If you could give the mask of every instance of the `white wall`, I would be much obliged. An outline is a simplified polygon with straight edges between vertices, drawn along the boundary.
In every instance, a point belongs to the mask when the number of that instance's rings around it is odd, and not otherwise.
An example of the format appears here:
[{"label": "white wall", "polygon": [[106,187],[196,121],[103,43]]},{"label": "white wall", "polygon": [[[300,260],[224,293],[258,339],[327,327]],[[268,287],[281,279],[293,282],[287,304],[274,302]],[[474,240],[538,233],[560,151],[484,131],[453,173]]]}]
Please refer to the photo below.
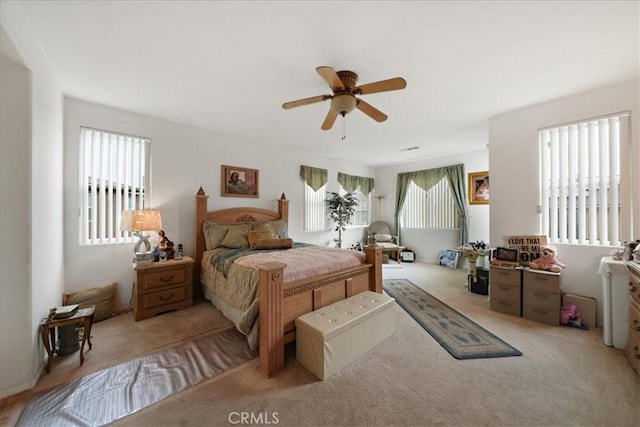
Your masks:
[{"label": "white wall", "polygon": [[[313,233],[302,232],[303,182],[299,175],[300,164],[329,169],[328,191],[337,191],[337,173],[342,172],[354,175],[374,177],[374,170],[356,163],[320,157],[313,154],[279,147],[248,144],[225,135],[70,98],[66,98],[64,127],[65,159],[65,249],[66,290],[71,291],[118,282],[120,300],[128,305],[131,295],[133,279],[131,260],[133,253],[133,244],[83,246],[79,245],[79,227],[77,214],[79,207],[78,155],[80,126],[87,126],[152,138],[152,180],[151,207],[161,209],[164,230],[175,244],[183,243],[186,255],[193,256],[195,195],[200,185],[206,190],[210,210],[237,206],[241,204],[276,210],[277,202],[283,192],[290,201],[289,234],[297,241],[333,246],[332,239],[338,234],[332,231]],[[220,197],[220,168],[223,164],[259,169],[259,198]],[[343,234],[345,247],[364,237],[363,228],[354,228]]]},{"label": "white wall", "polygon": [[[399,165],[395,165],[376,169],[376,187],[374,191],[375,196],[385,195],[382,201],[382,210],[378,205],[378,199],[374,198],[374,212],[382,212],[382,219],[395,228],[394,216],[395,212],[397,177],[398,173],[423,170],[464,163],[465,174],[488,170],[488,150],[481,151],[471,152]],[[454,248],[459,246],[459,235],[458,231],[413,229],[404,229],[402,245],[414,250],[418,260],[430,263],[438,263],[440,250]],[[489,240],[489,207],[485,205],[467,205],[468,213],[469,241]]]},{"label": "white wall", "polygon": [[[10,120],[14,128],[1,131],[2,146],[13,145],[2,157],[3,178],[2,183],[3,192],[9,191],[9,205],[2,204],[4,222],[5,210],[15,207],[22,218],[18,219],[15,213],[8,213],[11,226],[4,227],[1,239],[3,261],[1,286],[3,295],[7,289],[11,297],[0,300],[0,311],[4,314],[19,312],[0,327],[2,354],[0,361],[0,398],[33,387],[44,365],[44,353],[38,329],[41,318],[46,316],[50,307],[60,303],[64,280],[63,245],[62,161],[63,157],[62,134],[62,96],[58,83],[19,2],[1,2],[0,7],[3,47],[10,46],[9,53],[14,60],[19,56],[23,62],[24,70],[16,64],[11,65],[6,58],[2,59],[2,90],[0,97],[3,108],[3,120]],[[4,357],[5,348],[21,358]],[[21,262],[10,262],[11,257],[21,257]],[[15,172],[5,180],[6,172]],[[17,254],[4,255],[15,250]]]},{"label": "white wall", "polygon": [[[539,234],[540,216],[537,212],[538,198],[537,192],[538,156],[538,129],[628,110],[632,112],[631,131],[636,173],[640,164],[639,129],[640,118],[639,83],[635,81],[600,89],[556,100],[500,115],[490,120],[489,146],[491,179],[491,242],[493,246],[504,244],[504,235]],[[598,302],[598,317],[601,322],[601,277],[597,273],[601,257],[609,254],[611,248],[580,245],[557,245],[558,259],[568,265],[562,276],[562,291],[596,298]],[[635,198],[640,199],[640,182],[637,173],[634,178]],[[640,229],[636,228],[634,239],[640,238]],[[640,216],[636,211],[636,218]]]}]

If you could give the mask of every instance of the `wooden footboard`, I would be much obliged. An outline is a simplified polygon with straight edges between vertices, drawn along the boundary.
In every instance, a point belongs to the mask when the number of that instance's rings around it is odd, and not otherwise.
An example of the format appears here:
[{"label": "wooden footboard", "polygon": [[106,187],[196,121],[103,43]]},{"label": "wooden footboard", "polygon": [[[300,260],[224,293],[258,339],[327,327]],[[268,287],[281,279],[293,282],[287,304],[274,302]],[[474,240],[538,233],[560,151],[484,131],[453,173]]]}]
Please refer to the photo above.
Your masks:
[{"label": "wooden footboard", "polygon": [[[259,270],[259,370],[269,377],[284,369],[284,346],[295,339],[295,319],[304,314],[366,290],[382,293],[382,253],[379,247],[365,247],[366,264],[285,284],[283,281],[285,264],[274,262],[258,266]],[[205,247],[201,224],[208,219],[221,224],[236,224],[249,221],[259,221],[288,218],[288,202],[284,196],[278,201],[278,212],[254,208],[236,208],[207,212],[207,197],[201,187],[196,197],[196,227],[195,234],[196,283],[200,284],[200,264]]]}]

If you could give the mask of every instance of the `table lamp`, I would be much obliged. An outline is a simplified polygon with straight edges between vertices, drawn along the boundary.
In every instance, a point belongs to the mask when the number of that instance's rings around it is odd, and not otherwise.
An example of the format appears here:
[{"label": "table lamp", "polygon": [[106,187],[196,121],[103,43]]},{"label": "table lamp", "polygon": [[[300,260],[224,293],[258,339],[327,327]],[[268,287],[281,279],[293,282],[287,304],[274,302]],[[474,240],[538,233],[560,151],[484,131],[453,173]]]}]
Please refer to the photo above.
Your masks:
[{"label": "table lamp", "polygon": [[[120,230],[132,232],[132,235],[138,237],[139,239],[134,248],[136,262],[151,261],[151,246],[148,237],[142,233],[146,231],[160,231],[162,228],[161,214],[159,210],[147,209],[142,210],[124,210],[121,217]],[[145,251],[140,251],[142,244],[145,244]]]}]

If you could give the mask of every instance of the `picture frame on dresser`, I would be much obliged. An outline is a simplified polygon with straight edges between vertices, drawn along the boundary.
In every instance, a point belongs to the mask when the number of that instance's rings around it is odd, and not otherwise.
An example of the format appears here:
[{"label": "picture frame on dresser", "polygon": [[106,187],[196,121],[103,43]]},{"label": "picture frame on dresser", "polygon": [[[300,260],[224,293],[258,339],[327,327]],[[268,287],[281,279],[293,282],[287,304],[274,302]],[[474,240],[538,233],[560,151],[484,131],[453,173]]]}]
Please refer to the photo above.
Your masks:
[{"label": "picture frame on dresser", "polygon": [[234,197],[257,198],[259,197],[259,170],[236,166],[222,165],[221,168],[221,196],[226,197]]}]

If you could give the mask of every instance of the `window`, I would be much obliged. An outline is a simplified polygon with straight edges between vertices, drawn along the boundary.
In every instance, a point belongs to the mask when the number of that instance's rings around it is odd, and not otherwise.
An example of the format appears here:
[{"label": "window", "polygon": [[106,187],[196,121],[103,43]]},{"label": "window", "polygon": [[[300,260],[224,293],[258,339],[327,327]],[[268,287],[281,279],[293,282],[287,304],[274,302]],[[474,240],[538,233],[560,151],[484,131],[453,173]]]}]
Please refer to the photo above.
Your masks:
[{"label": "window", "polygon": [[[370,224],[371,220],[370,208],[371,204],[371,193],[365,194],[358,188],[354,193],[354,194],[358,200],[358,206],[356,206],[354,215],[349,226],[367,226]],[[342,196],[348,193],[341,185],[339,185],[338,193]]]},{"label": "window", "polygon": [[326,217],[325,207],[326,191],[326,185],[324,185],[316,191],[305,182],[304,185],[304,212],[303,231],[322,231],[325,229]]},{"label": "window", "polygon": [[630,167],[620,160],[630,158],[630,140],[629,113],[623,113],[545,129],[539,130],[540,166],[540,193],[541,231],[548,236],[548,241],[554,243],[572,243],[605,246],[619,246],[622,240],[628,240],[631,236]]},{"label": "window", "polygon": [[80,223],[80,244],[91,245],[126,242],[135,240],[128,233],[120,231],[121,211],[132,209],[143,209],[148,206],[150,182],[150,139],[81,127],[80,132]]},{"label": "window", "polygon": [[442,179],[427,191],[425,191],[417,185],[410,181],[408,187],[404,206],[401,215],[402,226],[408,228],[443,229],[456,229],[457,213],[455,202],[450,190],[447,178],[443,177]]}]

